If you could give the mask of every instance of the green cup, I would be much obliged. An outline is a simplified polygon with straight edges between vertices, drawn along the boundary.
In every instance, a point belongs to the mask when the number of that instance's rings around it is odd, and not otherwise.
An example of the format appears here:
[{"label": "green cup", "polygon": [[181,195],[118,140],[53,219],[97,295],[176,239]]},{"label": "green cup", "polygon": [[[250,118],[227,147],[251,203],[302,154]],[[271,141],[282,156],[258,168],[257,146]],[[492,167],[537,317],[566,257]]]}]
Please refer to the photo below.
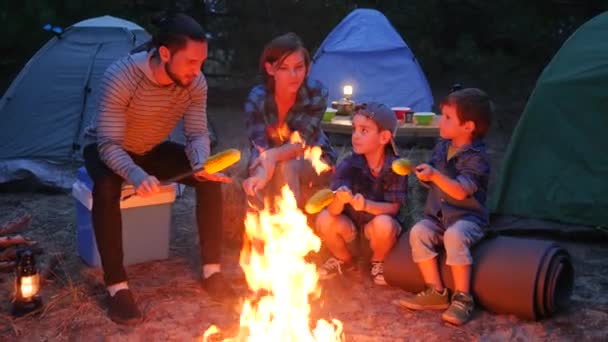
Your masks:
[{"label": "green cup", "polygon": [[435,116],[435,113],[431,112],[418,112],[413,114],[414,121],[416,125],[425,126],[431,125]]},{"label": "green cup", "polygon": [[323,116],[322,120],[326,122],[330,122],[333,118],[335,115],[337,111],[338,110],[330,107],[328,107],[325,112]]}]

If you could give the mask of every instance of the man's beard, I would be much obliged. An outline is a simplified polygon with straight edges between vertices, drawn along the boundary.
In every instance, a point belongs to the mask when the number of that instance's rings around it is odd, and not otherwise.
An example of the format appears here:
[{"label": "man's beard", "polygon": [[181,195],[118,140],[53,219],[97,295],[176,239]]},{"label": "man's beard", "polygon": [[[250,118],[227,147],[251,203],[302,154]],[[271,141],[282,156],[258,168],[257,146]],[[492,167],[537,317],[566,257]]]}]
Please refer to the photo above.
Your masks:
[{"label": "man's beard", "polygon": [[190,82],[186,84],[176,75],[170,70],[169,63],[165,63],[165,71],[171,80],[177,85],[181,87],[185,87],[189,86]]}]

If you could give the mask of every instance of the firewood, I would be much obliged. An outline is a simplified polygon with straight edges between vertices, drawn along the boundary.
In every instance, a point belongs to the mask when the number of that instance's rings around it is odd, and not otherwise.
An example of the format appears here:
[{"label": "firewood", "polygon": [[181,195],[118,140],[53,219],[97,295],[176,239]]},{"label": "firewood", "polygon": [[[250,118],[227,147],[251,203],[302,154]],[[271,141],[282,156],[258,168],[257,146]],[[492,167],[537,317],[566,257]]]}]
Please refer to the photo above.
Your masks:
[{"label": "firewood", "polygon": [[[0,252],[0,261],[8,261],[15,260],[17,256],[17,248],[16,246],[12,246],[5,249]],[[29,246],[34,254],[35,255],[39,255],[43,253],[43,249],[40,246],[36,245]]]},{"label": "firewood", "polygon": [[0,273],[6,273],[13,272],[15,267],[16,267],[16,262],[12,261],[0,261]]},{"label": "firewood", "polygon": [[35,245],[37,242],[28,238],[24,237],[20,235],[13,235],[15,236],[10,236],[0,237],[0,248],[4,248],[20,244],[24,244],[30,246]]},{"label": "firewood", "polygon": [[6,223],[2,224],[0,224],[0,236],[3,236],[14,232],[20,229],[28,224],[31,220],[31,215],[29,214],[24,214]]}]

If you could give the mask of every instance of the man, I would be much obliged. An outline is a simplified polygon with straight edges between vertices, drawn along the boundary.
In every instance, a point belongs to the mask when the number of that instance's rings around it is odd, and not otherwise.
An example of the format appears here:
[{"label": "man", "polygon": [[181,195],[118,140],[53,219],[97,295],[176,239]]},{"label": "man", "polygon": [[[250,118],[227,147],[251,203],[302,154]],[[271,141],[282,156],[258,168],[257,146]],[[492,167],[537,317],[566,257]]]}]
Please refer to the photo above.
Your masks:
[{"label": "man", "polygon": [[[108,316],[119,324],[135,324],[142,320],[142,316],[129,289],[123,261],[121,212],[120,207],[121,186],[124,180],[134,185],[138,195],[144,196],[159,192],[160,181],[191,170],[200,169],[209,155],[209,139],[206,111],[207,83],[200,70],[207,56],[208,48],[204,30],[193,18],[177,13],[160,21],[158,32],[149,43],[150,51],[143,51],[129,55],[113,63],[106,71],[102,79],[98,115],[87,135],[96,138],[95,142],[86,146],[84,150],[85,166],[94,182],[92,216],[96,239],[109,295]],[[201,171],[181,182],[196,188],[196,210],[202,260],[203,286],[212,298],[222,301],[234,298],[234,292],[220,272],[220,260],[222,240],[222,204],[221,183],[231,182],[229,178],[221,174],[211,174]],[[164,141],[183,117],[186,146]]]}]

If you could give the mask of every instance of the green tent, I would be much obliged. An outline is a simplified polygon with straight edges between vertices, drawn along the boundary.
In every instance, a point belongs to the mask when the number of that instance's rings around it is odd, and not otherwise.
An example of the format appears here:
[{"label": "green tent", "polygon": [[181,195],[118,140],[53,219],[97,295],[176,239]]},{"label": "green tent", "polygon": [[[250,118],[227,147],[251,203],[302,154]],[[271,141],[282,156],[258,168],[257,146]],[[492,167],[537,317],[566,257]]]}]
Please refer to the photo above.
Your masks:
[{"label": "green tent", "polygon": [[492,213],[553,220],[569,223],[597,226],[608,224],[608,11],[594,18],[582,26],[567,40],[542,73],[516,128],[506,154],[502,170],[489,202]]}]

